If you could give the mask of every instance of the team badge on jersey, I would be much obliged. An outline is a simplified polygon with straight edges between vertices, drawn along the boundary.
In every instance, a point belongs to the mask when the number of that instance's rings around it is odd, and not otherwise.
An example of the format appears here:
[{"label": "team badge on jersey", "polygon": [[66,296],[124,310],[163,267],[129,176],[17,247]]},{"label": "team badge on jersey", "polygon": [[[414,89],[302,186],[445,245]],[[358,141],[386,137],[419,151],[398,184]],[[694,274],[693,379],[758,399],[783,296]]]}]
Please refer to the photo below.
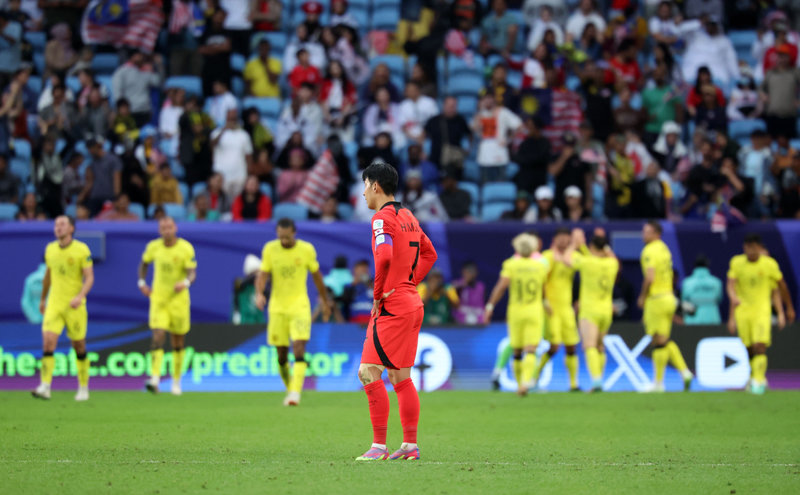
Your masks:
[{"label": "team badge on jersey", "polygon": [[373,221],[373,225],[372,226],[373,230],[376,230],[383,229],[384,224],[384,220],[382,219],[377,219]]}]

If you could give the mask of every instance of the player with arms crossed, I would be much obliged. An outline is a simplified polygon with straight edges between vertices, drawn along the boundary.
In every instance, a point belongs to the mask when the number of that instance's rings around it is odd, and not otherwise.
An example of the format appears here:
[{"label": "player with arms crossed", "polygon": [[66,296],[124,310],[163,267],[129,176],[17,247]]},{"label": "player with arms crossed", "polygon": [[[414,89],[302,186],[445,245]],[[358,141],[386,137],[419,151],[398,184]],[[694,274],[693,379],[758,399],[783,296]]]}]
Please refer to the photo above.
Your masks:
[{"label": "player with arms crossed", "polygon": [[771,345],[771,305],[775,307],[777,314],[779,331],[784,328],[786,321],[779,285],[783,280],[783,276],[777,263],[773,258],[763,253],[764,248],[760,236],[756,234],[748,234],[744,241],[744,254],[736,255],[731,259],[727,279],[727,291],[730,301],[731,312],[728,322],[728,329],[733,334],[737,333],[748,351],[751,367],[751,381],[748,389],[755,394],[763,394],[766,388],[766,378],[767,362],[766,349]]},{"label": "player with arms crossed", "polygon": [[[166,333],[170,333],[172,350],[172,377],[171,394],[181,395],[181,379],[185,350],[185,337],[190,329],[190,302],[189,287],[195,282],[197,263],[193,246],[187,240],[177,237],[177,226],[171,217],[164,217],[159,222],[158,226],[160,238],[148,243],[142,256],[138,271],[138,286],[143,295],[150,298],[149,323],[152,332],[151,349],[151,376],[145,383],[146,389],[154,393],[158,393],[161,376],[161,370],[164,354],[163,348]],[[152,289],[145,282],[150,264],[154,264],[154,271]]]},{"label": "player with arms crossed", "polygon": [[673,320],[677,307],[677,299],[674,294],[673,279],[673,266],[671,252],[662,239],[663,228],[658,221],[650,221],[644,225],[642,235],[645,245],[641,255],[641,263],[644,279],[640,295],[637,302],[639,308],[643,308],[643,321],[646,334],[652,337],[654,372],[654,382],[650,392],[664,392],[664,379],[667,363],[671,362],[681,375],[684,382],[684,390],[688,391],[693,378],[676,343],[670,339]]},{"label": "player with arms crossed", "polygon": [[545,323],[545,336],[550,345],[548,352],[542,355],[534,376],[534,388],[538,388],[538,380],[545,365],[558,351],[561,345],[565,346],[565,364],[569,374],[570,384],[570,391],[579,391],[578,382],[578,376],[579,364],[576,349],[580,341],[573,304],[573,284],[575,272],[574,268],[564,263],[563,258],[571,244],[571,238],[570,229],[561,226],[556,232],[550,249],[546,250],[542,255],[552,267],[545,286],[547,296],[546,305],[550,309],[546,312]]},{"label": "player with arms crossed", "polygon": [[554,260],[580,272],[579,309],[578,318],[582,344],[589,372],[592,379],[592,392],[602,392],[606,356],[603,339],[609,330],[613,319],[613,290],[619,269],[619,262],[612,250],[603,229],[597,228],[587,250],[584,232],[578,228],[573,231],[571,247],[562,255],[559,251],[554,252]]},{"label": "player with arms crossed", "polygon": [[90,250],[87,245],[73,238],[75,223],[71,217],[63,215],[56,218],[54,224],[54,233],[57,240],[48,244],[45,251],[46,270],[41,292],[40,310],[43,314],[42,332],[43,340],[43,356],[41,361],[40,384],[32,393],[34,398],[50,399],[52,378],[55,365],[54,354],[59,336],[66,325],[68,337],[76,354],[76,366],[79,385],[75,401],[88,401],[89,364],[86,348],[86,337],[88,321],[86,306],[86,297],[94,282],[93,263]]},{"label": "player with arms crossed", "polygon": [[[313,281],[320,295],[324,321],[330,318],[332,304],[328,299],[314,246],[308,242],[296,238],[296,225],[290,218],[283,218],[278,221],[276,229],[277,239],[268,242],[263,246],[261,268],[256,279],[256,305],[262,311],[267,303],[264,292],[268,278],[271,282],[271,292],[268,311],[267,338],[268,344],[276,347],[280,376],[288,391],[283,403],[286,407],[299,405],[307,368],[305,357],[305,349],[311,333],[311,307],[307,290],[307,275],[311,272]],[[290,374],[288,355],[290,340],[295,358],[293,369]]]},{"label": "player with arms crossed", "polygon": [[[372,247],[375,263],[374,300],[358,373],[368,399],[370,416],[373,429],[373,442],[371,448],[356,460],[361,461],[384,460],[417,460],[420,456],[417,440],[417,428],[420,410],[419,397],[410,375],[415,360],[419,333],[423,319],[423,305],[416,287],[426,276],[437,259],[436,251],[412,213],[395,200],[399,176],[392,166],[377,159],[362,173],[365,188],[363,193],[368,207],[376,212],[372,218]],[[387,427],[390,405],[389,399],[382,377],[383,369],[388,369],[388,378],[396,391],[403,434],[402,446],[390,456],[386,446]]]},{"label": "player with arms crossed", "polygon": [[538,237],[528,233],[523,233],[516,236],[511,242],[516,254],[503,262],[499,279],[495,286],[485,307],[484,323],[490,323],[495,306],[508,288],[509,292],[507,315],[508,334],[513,356],[512,366],[518,386],[517,395],[525,396],[531,383],[536,367],[536,350],[542,337],[544,322],[544,308],[543,301],[544,285],[550,270],[550,265],[545,258],[531,256],[540,249]]}]

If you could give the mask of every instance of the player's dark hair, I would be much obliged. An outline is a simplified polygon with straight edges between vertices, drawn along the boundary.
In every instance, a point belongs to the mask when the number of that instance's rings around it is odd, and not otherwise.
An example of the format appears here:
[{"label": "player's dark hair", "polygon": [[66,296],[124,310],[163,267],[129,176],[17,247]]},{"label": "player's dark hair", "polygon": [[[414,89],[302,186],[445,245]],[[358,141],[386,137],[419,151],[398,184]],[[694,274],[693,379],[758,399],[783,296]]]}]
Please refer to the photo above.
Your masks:
[{"label": "player's dark hair", "polygon": [[357,261],[356,261],[354,265],[355,266],[360,266],[364,265],[369,266],[370,263],[365,259],[361,259]]},{"label": "player's dark hair", "polygon": [[663,228],[658,220],[650,220],[646,223],[652,228],[660,235],[663,233]]},{"label": "player's dark hair", "polygon": [[399,177],[395,168],[384,161],[380,159],[376,159],[362,172],[362,180],[378,184],[386,195],[393,196],[397,191]]},{"label": "player's dark hair", "polygon": [[602,235],[594,235],[591,241],[592,246],[599,250],[604,250],[608,244],[608,240],[606,236]]},{"label": "player's dark hair", "polygon": [[277,223],[277,227],[282,228],[290,228],[293,230],[291,231],[296,231],[296,227],[295,222],[290,218],[284,217],[280,219],[279,219]]},{"label": "player's dark hair", "polygon": [[75,228],[76,224],[75,218],[73,216],[69,215],[62,215],[68,219],[68,221],[73,228]]},{"label": "player's dark hair", "polygon": [[555,236],[562,235],[571,235],[571,232],[569,228],[563,226],[558,228],[555,232]]},{"label": "player's dark hair", "polygon": [[710,265],[710,261],[708,257],[704,254],[700,254],[696,257],[694,265],[695,268],[708,268]]},{"label": "player's dark hair", "polygon": [[744,244],[752,244],[763,245],[762,236],[761,238],[760,234],[754,233],[750,233],[745,236],[744,240]]},{"label": "player's dark hair", "polygon": [[476,262],[469,260],[471,261],[467,261],[462,264],[462,270],[468,268],[477,270],[478,267],[477,266]]}]

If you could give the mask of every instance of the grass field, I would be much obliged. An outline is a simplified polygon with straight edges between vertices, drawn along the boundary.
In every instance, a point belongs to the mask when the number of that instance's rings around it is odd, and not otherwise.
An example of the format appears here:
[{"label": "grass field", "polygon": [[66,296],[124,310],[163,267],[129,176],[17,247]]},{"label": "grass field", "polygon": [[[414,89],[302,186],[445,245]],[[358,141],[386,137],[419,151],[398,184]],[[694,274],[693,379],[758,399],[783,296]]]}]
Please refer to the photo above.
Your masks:
[{"label": "grass field", "polygon": [[[24,392],[0,392],[0,493],[199,493],[374,493],[378,494],[543,493],[767,493],[800,493],[800,393],[775,391],[759,397],[736,393],[640,395],[636,394],[542,394],[521,399],[513,395],[487,392],[440,392],[423,395],[420,430],[421,462],[353,463],[372,441],[365,396],[354,393],[305,393],[302,407],[289,409],[280,406],[282,395],[249,393],[195,393],[177,397],[129,392],[93,392],[89,403],[75,403],[70,392],[54,392],[51,402],[36,401]],[[392,411],[389,429],[390,449],[399,446],[401,435],[395,399],[391,393]]]}]

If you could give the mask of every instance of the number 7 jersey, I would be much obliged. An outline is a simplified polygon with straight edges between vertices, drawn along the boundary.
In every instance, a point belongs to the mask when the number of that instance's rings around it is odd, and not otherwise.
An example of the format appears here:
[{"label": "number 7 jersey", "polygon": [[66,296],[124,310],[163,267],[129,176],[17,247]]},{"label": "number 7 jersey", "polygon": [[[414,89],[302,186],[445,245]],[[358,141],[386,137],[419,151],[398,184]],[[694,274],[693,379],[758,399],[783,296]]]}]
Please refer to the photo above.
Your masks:
[{"label": "number 7 jersey", "polygon": [[509,279],[508,317],[539,316],[543,310],[543,289],[551,268],[550,264],[546,258],[542,257],[535,258],[515,256],[504,261],[501,270],[500,276]]},{"label": "number 7 jersey", "polygon": [[385,292],[395,291],[384,301],[383,309],[393,315],[400,315],[409,313],[423,306],[416,287],[425,277],[437,258],[433,245],[421,228],[418,221],[409,210],[401,206],[400,202],[389,202],[376,212],[372,219],[372,247],[375,263],[374,299],[379,300]]}]

